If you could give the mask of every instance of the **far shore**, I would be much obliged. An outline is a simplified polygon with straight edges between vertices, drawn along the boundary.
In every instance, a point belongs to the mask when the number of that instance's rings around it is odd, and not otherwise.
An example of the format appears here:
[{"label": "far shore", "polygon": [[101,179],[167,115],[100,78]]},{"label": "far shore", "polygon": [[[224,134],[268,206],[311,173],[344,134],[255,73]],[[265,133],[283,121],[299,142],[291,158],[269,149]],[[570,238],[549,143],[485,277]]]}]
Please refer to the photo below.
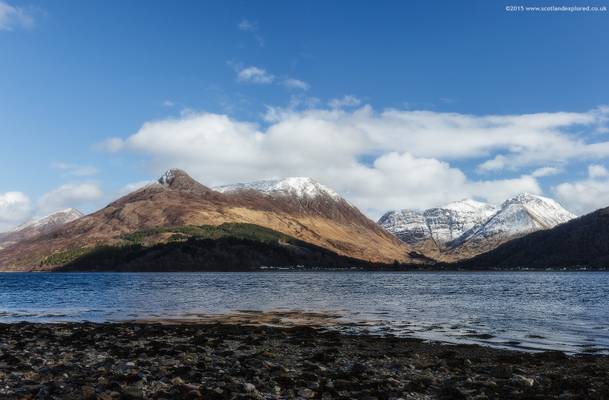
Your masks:
[{"label": "far shore", "polygon": [[252,269],[211,269],[203,268],[199,270],[165,270],[161,271],[155,270],[118,270],[114,271],[106,270],[96,270],[95,268],[79,270],[61,270],[61,269],[41,271],[34,270],[28,271],[0,270],[0,273],[204,273],[237,272],[241,273],[246,272],[258,272],[262,273],[277,272],[390,272],[458,272],[462,273],[475,272],[604,272],[609,271],[609,266],[595,266],[589,267],[583,266],[561,267],[533,268],[524,267],[516,268],[465,268],[449,264],[427,265],[394,265],[388,264],[383,266],[369,267],[335,268],[329,267],[302,267],[298,266],[288,267],[263,267]]}]

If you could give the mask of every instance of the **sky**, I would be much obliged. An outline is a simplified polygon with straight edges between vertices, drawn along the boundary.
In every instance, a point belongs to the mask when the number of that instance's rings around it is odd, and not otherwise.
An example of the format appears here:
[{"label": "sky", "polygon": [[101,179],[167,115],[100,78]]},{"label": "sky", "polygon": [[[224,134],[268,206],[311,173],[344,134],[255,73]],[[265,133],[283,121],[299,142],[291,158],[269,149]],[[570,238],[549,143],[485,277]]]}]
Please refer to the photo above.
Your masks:
[{"label": "sky", "polygon": [[[609,205],[609,11],[507,11],[509,4],[499,1],[233,1],[55,1],[0,0],[0,218],[0,231],[63,208],[75,207],[89,213],[154,179],[171,167],[182,168],[206,186],[307,175],[334,189],[373,219],[390,209],[429,208],[467,197],[498,204],[521,191],[553,197],[576,215]],[[591,2],[573,1],[571,5],[608,7],[609,0]],[[529,1],[526,6],[548,6],[554,3]]]}]

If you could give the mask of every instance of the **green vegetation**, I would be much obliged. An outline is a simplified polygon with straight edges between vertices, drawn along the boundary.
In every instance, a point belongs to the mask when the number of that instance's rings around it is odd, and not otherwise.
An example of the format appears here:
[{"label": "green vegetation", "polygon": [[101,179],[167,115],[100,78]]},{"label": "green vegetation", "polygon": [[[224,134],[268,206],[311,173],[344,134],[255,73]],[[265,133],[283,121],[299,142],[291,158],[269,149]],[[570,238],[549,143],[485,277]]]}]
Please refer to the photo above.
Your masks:
[{"label": "green vegetation", "polygon": [[[226,223],[218,226],[208,225],[194,226],[160,227],[138,231],[122,236],[123,243],[116,245],[107,245],[77,248],[55,253],[46,257],[41,261],[41,265],[66,265],[83,260],[103,260],[103,264],[117,265],[139,257],[151,250],[164,248],[162,243],[157,243],[155,236],[162,234],[170,234],[167,245],[178,245],[183,249],[192,249],[205,241],[215,242],[228,240],[231,245],[238,241],[254,242],[261,245],[276,245],[280,243],[300,244],[298,240],[292,237],[258,225],[242,223]],[[146,239],[152,239],[149,243]]]},{"label": "green vegetation", "polygon": [[84,247],[82,248],[70,249],[65,251],[54,253],[46,257],[41,260],[41,265],[63,265],[73,261],[95,249]]},{"label": "green vegetation", "polygon": [[232,238],[248,240],[265,243],[275,243],[279,241],[291,243],[296,240],[289,236],[270,229],[253,224],[241,223],[226,223],[218,226],[211,225],[191,226],[169,227],[161,227],[138,231],[130,234],[125,235],[121,238],[131,244],[143,244],[146,238],[152,237],[164,233],[171,233],[170,241],[181,241],[189,239],[194,239],[198,240],[205,239],[215,240],[223,238]]},{"label": "green vegetation", "polygon": [[46,257],[41,261],[41,265],[65,265],[87,256],[94,254],[104,254],[108,260],[122,260],[126,257],[133,256],[139,253],[144,248],[140,245],[128,245],[116,246],[102,245],[104,246],[87,247],[67,250],[62,252],[55,253]]}]

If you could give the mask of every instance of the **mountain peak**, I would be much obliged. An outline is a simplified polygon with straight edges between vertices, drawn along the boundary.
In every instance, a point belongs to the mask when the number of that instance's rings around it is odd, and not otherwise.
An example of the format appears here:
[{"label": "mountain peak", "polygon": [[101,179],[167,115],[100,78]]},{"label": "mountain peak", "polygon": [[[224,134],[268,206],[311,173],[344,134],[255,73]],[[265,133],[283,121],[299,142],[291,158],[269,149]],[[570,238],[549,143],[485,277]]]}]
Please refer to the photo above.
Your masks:
[{"label": "mountain peak", "polygon": [[172,168],[167,171],[159,178],[157,182],[164,187],[175,190],[182,190],[186,191],[199,190],[209,190],[209,189],[192,178],[189,174],[182,170],[176,168]]},{"label": "mountain peak", "polygon": [[529,193],[524,192],[518,194],[502,203],[501,209],[505,209],[516,206],[524,207],[530,212],[540,212],[540,210],[546,210],[546,212],[561,214],[564,223],[565,221],[575,217],[575,215],[566,210],[556,201],[550,198],[545,197]]},{"label": "mountain peak", "polygon": [[9,245],[13,244],[22,240],[29,239],[44,234],[51,233],[66,224],[76,220],[84,216],[84,214],[78,210],[73,208],[69,208],[51,214],[38,219],[32,220],[21,225],[8,232],[0,233],[0,249],[4,248]]},{"label": "mountain peak", "polygon": [[171,186],[176,179],[184,179],[182,178],[192,179],[184,170],[173,168],[168,170],[158,179],[158,183],[165,186]]},{"label": "mountain peak", "polygon": [[81,217],[85,215],[84,213],[79,210],[75,208],[67,208],[50,215],[69,215],[77,217]]},{"label": "mountain peak", "polygon": [[576,217],[554,200],[546,197],[524,192],[516,195],[508,199],[501,204],[500,210],[481,226],[477,229],[467,232],[454,243],[459,245],[468,241],[477,245],[483,242],[503,242],[535,231],[549,229],[566,222]]},{"label": "mountain peak", "polygon": [[533,201],[548,201],[553,202],[553,200],[542,196],[537,195],[527,192],[522,192],[513,196],[505,201],[504,204],[515,203],[527,203]]},{"label": "mountain peak", "polygon": [[321,194],[325,194],[337,199],[339,196],[336,192],[313,179],[309,177],[288,177],[276,183],[275,187],[277,190],[289,192],[297,195],[300,197],[315,197]]},{"label": "mountain peak", "polygon": [[468,198],[464,198],[464,199],[446,204],[446,205],[439,208],[457,211],[466,211],[489,210],[495,209],[497,208],[493,205]]},{"label": "mountain peak", "polygon": [[319,196],[326,195],[338,200],[340,197],[336,192],[313,179],[309,177],[290,177],[280,180],[266,180],[220,186],[213,189],[224,193],[229,192],[233,192],[241,190],[253,190],[270,195],[293,195],[300,198],[315,198]]},{"label": "mountain peak", "polygon": [[69,208],[52,213],[40,218],[29,221],[13,229],[12,232],[18,232],[24,230],[24,229],[42,227],[48,225],[50,226],[61,225],[72,221],[84,216],[84,213],[74,208]]}]

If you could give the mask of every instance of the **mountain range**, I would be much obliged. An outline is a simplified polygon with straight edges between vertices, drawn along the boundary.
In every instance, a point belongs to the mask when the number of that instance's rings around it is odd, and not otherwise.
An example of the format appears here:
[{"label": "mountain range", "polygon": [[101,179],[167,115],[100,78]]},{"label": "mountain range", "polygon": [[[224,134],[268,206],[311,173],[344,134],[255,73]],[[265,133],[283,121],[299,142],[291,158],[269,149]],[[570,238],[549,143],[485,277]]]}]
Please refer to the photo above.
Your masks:
[{"label": "mountain range", "polygon": [[521,193],[503,202],[499,207],[469,199],[466,199],[443,206],[422,211],[410,210],[391,211],[380,217],[379,224],[402,240],[421,252],[439,260],[452,261],[468,258],[491,250],[506,242],[533,232],[548,229],[569,221],[577,217],[552,199],[527,193]]},{"label": "mountain range", "polygon": [[537,268],[585,265],[605,268],[609,262],[609,208],[578,218],[552,199],[525,193],[512,197],[497,206],[469,199],[422,211],[412,210],[389,211],[376,224],[336,192],[312,179],[300,177],[228,185],[210,188],[194,180],[184,171],[173,169],[163,174],[158,180],[120,198],[94,213],[85,216],[78,210],[68,209],[22,225],[9,232],[0,233],[0,271],[122,271],[247,270],[268,267],[360,267],[364,268],[429,267],[482,269],[528,267]]},{"label": "mountain range", "polygon": [[[274,243],[301,253],[323,249],[339,257],[373,263],[419,262],[409,255],[411,248],[366,217],[356,208],[332,191],[309,178],[290,178],[285,180],[211,189],[194,180],[184,171],[174,169],[168,171],[158,180],[115,201],[98,211],[68,223],[52,232],[21,241],[0,250],[0,270],[52,270],[73,262],[89,253],[110,247],[124,250],[135,244],[129,238],[138,237],[136,245],[150,248],[170,242],[177,238],[189,239],[193,234],[168,230],[172,227],[216,227],[225,224],[246,224],[267,229],[313,247],[296,249],[277,235]],[[218,235],[206,228],[205,235]],[[258,232],[256,238],[267,237]],[[155,232],[160,226],[167,229]],[[258,253],[259,243],[255,246]]]}]

